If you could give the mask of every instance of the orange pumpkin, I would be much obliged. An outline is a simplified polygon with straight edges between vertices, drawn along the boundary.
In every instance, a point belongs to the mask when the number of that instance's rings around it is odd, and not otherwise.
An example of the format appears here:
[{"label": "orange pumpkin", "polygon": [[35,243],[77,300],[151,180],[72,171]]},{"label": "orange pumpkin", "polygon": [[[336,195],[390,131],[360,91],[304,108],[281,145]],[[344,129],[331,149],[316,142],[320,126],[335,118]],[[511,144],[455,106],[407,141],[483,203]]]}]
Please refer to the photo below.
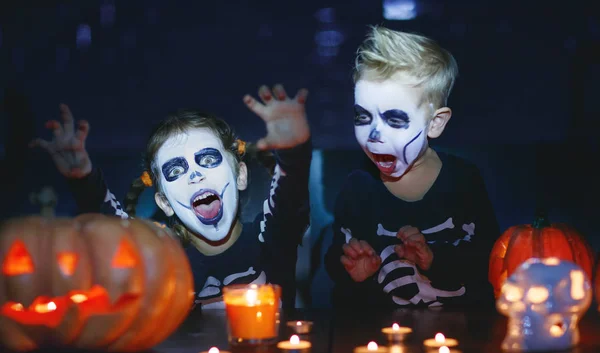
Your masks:
[{"label": "orange pumpkin", "polygon": [[501,287],[504,282],[514,271],[518,266],[530,258],[556,257],[563,260],[571,261],[579,265],[586,272],[591,282],[595,260],[595,256],[591,247],[584,237],[569,225],[562,223],[550,223],[544,215],[539,215],[532,224],[520,225],[513,226],[506,230],[497,240],[490,254],[488,279],[493,286],[496,298],[500,295]]},{"label": "orange pumpkin", "polygon": [[0,262],[1,266],[0,287],[0,340],[7,348],[18,351],[27,351],[52,346],[126,352],[146,350],[161,342],[178,327],[188,314],[193,301],[193,279],[189,263],[180,245],[166,230],[144,220],[127,220],[95,214],[88,214],[72,219],[49,219],[36,216],[19,218],[8,221],[0,229]]}]

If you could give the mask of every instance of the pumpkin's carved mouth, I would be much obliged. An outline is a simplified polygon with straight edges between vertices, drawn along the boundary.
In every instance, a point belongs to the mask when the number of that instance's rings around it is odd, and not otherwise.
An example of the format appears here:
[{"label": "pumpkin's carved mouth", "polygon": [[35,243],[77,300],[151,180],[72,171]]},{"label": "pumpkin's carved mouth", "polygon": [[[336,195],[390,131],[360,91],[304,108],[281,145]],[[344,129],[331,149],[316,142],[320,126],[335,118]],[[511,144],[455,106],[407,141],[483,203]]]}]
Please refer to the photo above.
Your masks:
[{"label": "pumpkin's carved mouth", "polygon": [[42,296],[36,297],[29,307],[25,307],[20,303],[8,301],[1,307],[1,314],[23,325],[41,325],[53,328],[58,326],[69,309],[76,307],[82,317],[86,317],[99,314],[105,314],[120,311],[126,306],[131,304],[140,298],[140,294],[128,293],[121,295],[116,302],[111,303],[107,291],[102,287],[97,285],[86,291],[77,290],[71,291],[64,296],[58,297],[52,297]]}]

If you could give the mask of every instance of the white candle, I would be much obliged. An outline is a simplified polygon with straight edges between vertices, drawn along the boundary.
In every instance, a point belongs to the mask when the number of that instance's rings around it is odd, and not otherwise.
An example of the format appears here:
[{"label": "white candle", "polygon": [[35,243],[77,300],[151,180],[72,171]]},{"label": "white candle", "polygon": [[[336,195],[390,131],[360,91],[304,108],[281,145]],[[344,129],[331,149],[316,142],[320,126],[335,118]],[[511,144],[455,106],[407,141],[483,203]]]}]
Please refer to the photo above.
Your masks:
[{"label": "white candle", "polygon": [[287,321],[287,326],[291,328],[295,333],[300,334],[307,334],[311,332],[313,324],[313,322],[309,321],[289,321],[288,323]]},{"label": "white candle", "polygon": [[277,347],[283,351],[289,353],[300,353],[309,352],[312,344],[308,341],[302,340],[296,335],[292,335],[289,341],[282,341],[277,344]]},{"label": "white candle", "polygon": [[408,327],[403,327],[399,326],[396,322],[390,327],[386,327],[382,329],[382,332],[387,335],[388,339],[388,341],[395,342],[403,341],[406,337],[408,334],[412,333],[412,329]]},{"label": "white candle", "polygon": [[447,338],[441,333],[437,333],[433,339],[426,339],[423,344],[427,347],[434,348],[439,348],[443,346],[449,347],[453,347],[458,345],[458,341],[455,339],[451,338]]},{"label": "white candle", "polygon": [[372,341],[370,342],[369,342],[367,346],[361,346],[357,347],[354,349],[354,353],[387,353],[388,349],[385,347],[379,347],[376,342]]}]

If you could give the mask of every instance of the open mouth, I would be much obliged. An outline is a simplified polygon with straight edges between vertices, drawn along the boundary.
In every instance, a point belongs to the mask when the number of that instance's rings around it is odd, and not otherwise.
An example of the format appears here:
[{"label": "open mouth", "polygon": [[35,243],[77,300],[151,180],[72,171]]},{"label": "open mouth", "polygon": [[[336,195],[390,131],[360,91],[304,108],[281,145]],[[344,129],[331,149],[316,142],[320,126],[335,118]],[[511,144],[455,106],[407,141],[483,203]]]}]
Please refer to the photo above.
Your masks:
[{"label": "open mouth", "polygon": [[393,172],[395,168],[397,158],[395,156],[387,154],[381,154],[371,153],[374,162],[381,172],[385,174],[389,174]]},{"label": "open mouth", "polygon": [[222,200],[220,195],[216,191],[209,189],[202,189],[193,195],[190,202],[192,209],[201,222],[208,225],[215,224],[219,222],[223,214]]}]

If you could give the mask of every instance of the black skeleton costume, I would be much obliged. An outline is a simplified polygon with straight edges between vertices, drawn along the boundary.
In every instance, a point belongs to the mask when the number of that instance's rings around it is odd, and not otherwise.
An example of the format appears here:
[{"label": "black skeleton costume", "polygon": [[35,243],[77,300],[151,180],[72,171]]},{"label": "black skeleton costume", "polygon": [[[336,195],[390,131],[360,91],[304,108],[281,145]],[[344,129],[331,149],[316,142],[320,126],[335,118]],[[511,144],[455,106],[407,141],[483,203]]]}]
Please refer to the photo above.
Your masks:
[{"label": "black skeleton costume", "polygon": [[[493,303],[493,290],[487,279],[488,259],[493,244],[499,233],[499,227],[481,175],[475,166],[462,159],[442,152],[437,153],[444,164],[437,180],[421,201],[407,202],[396,197],[387,190],[378,175],[362,170],[355,171],[349,175],[336,201],[333,242],[325,257],[326,269],[335,283],[333,294],[333,306],[398,307],[410,306],[425,307],[456,305],[489,305]],[[360,283],[354,282],[340,261],[343,245],[353,237],[366,241],[382,259],[381,267],[373,276]],[[398,258],[393,247],[402,241],[396,237],[397,230],[406,225],[411,225],[420,229],[434,255],[431,269],[424,271],[408,261]]]},{"label": "black skeleton costume", "polygon": [[[196,295],[196,304],[200,304],[204,308],[223,308],[222,289],[225,285],[243,283],[273,283],[282,285],[282,302],[285,307],[293,307],[295,299],[295,271],[298,247],[309,224],[309,205],[308,182],[312,151],[311,140],[290,149],[274,151],[277,163],[271,182],[269,194],[264,202],[262,210],[251,223],[245,223],[239,239],[228,249],[219,255],[205,256],[191,245],[185,249],[193,271]],[[100,212],[126,218],[130,218],[106,185],[101,170],[95,168],[89,175],[81,179],[70,179],[69,183],[76,200],[80,212]]]}]

